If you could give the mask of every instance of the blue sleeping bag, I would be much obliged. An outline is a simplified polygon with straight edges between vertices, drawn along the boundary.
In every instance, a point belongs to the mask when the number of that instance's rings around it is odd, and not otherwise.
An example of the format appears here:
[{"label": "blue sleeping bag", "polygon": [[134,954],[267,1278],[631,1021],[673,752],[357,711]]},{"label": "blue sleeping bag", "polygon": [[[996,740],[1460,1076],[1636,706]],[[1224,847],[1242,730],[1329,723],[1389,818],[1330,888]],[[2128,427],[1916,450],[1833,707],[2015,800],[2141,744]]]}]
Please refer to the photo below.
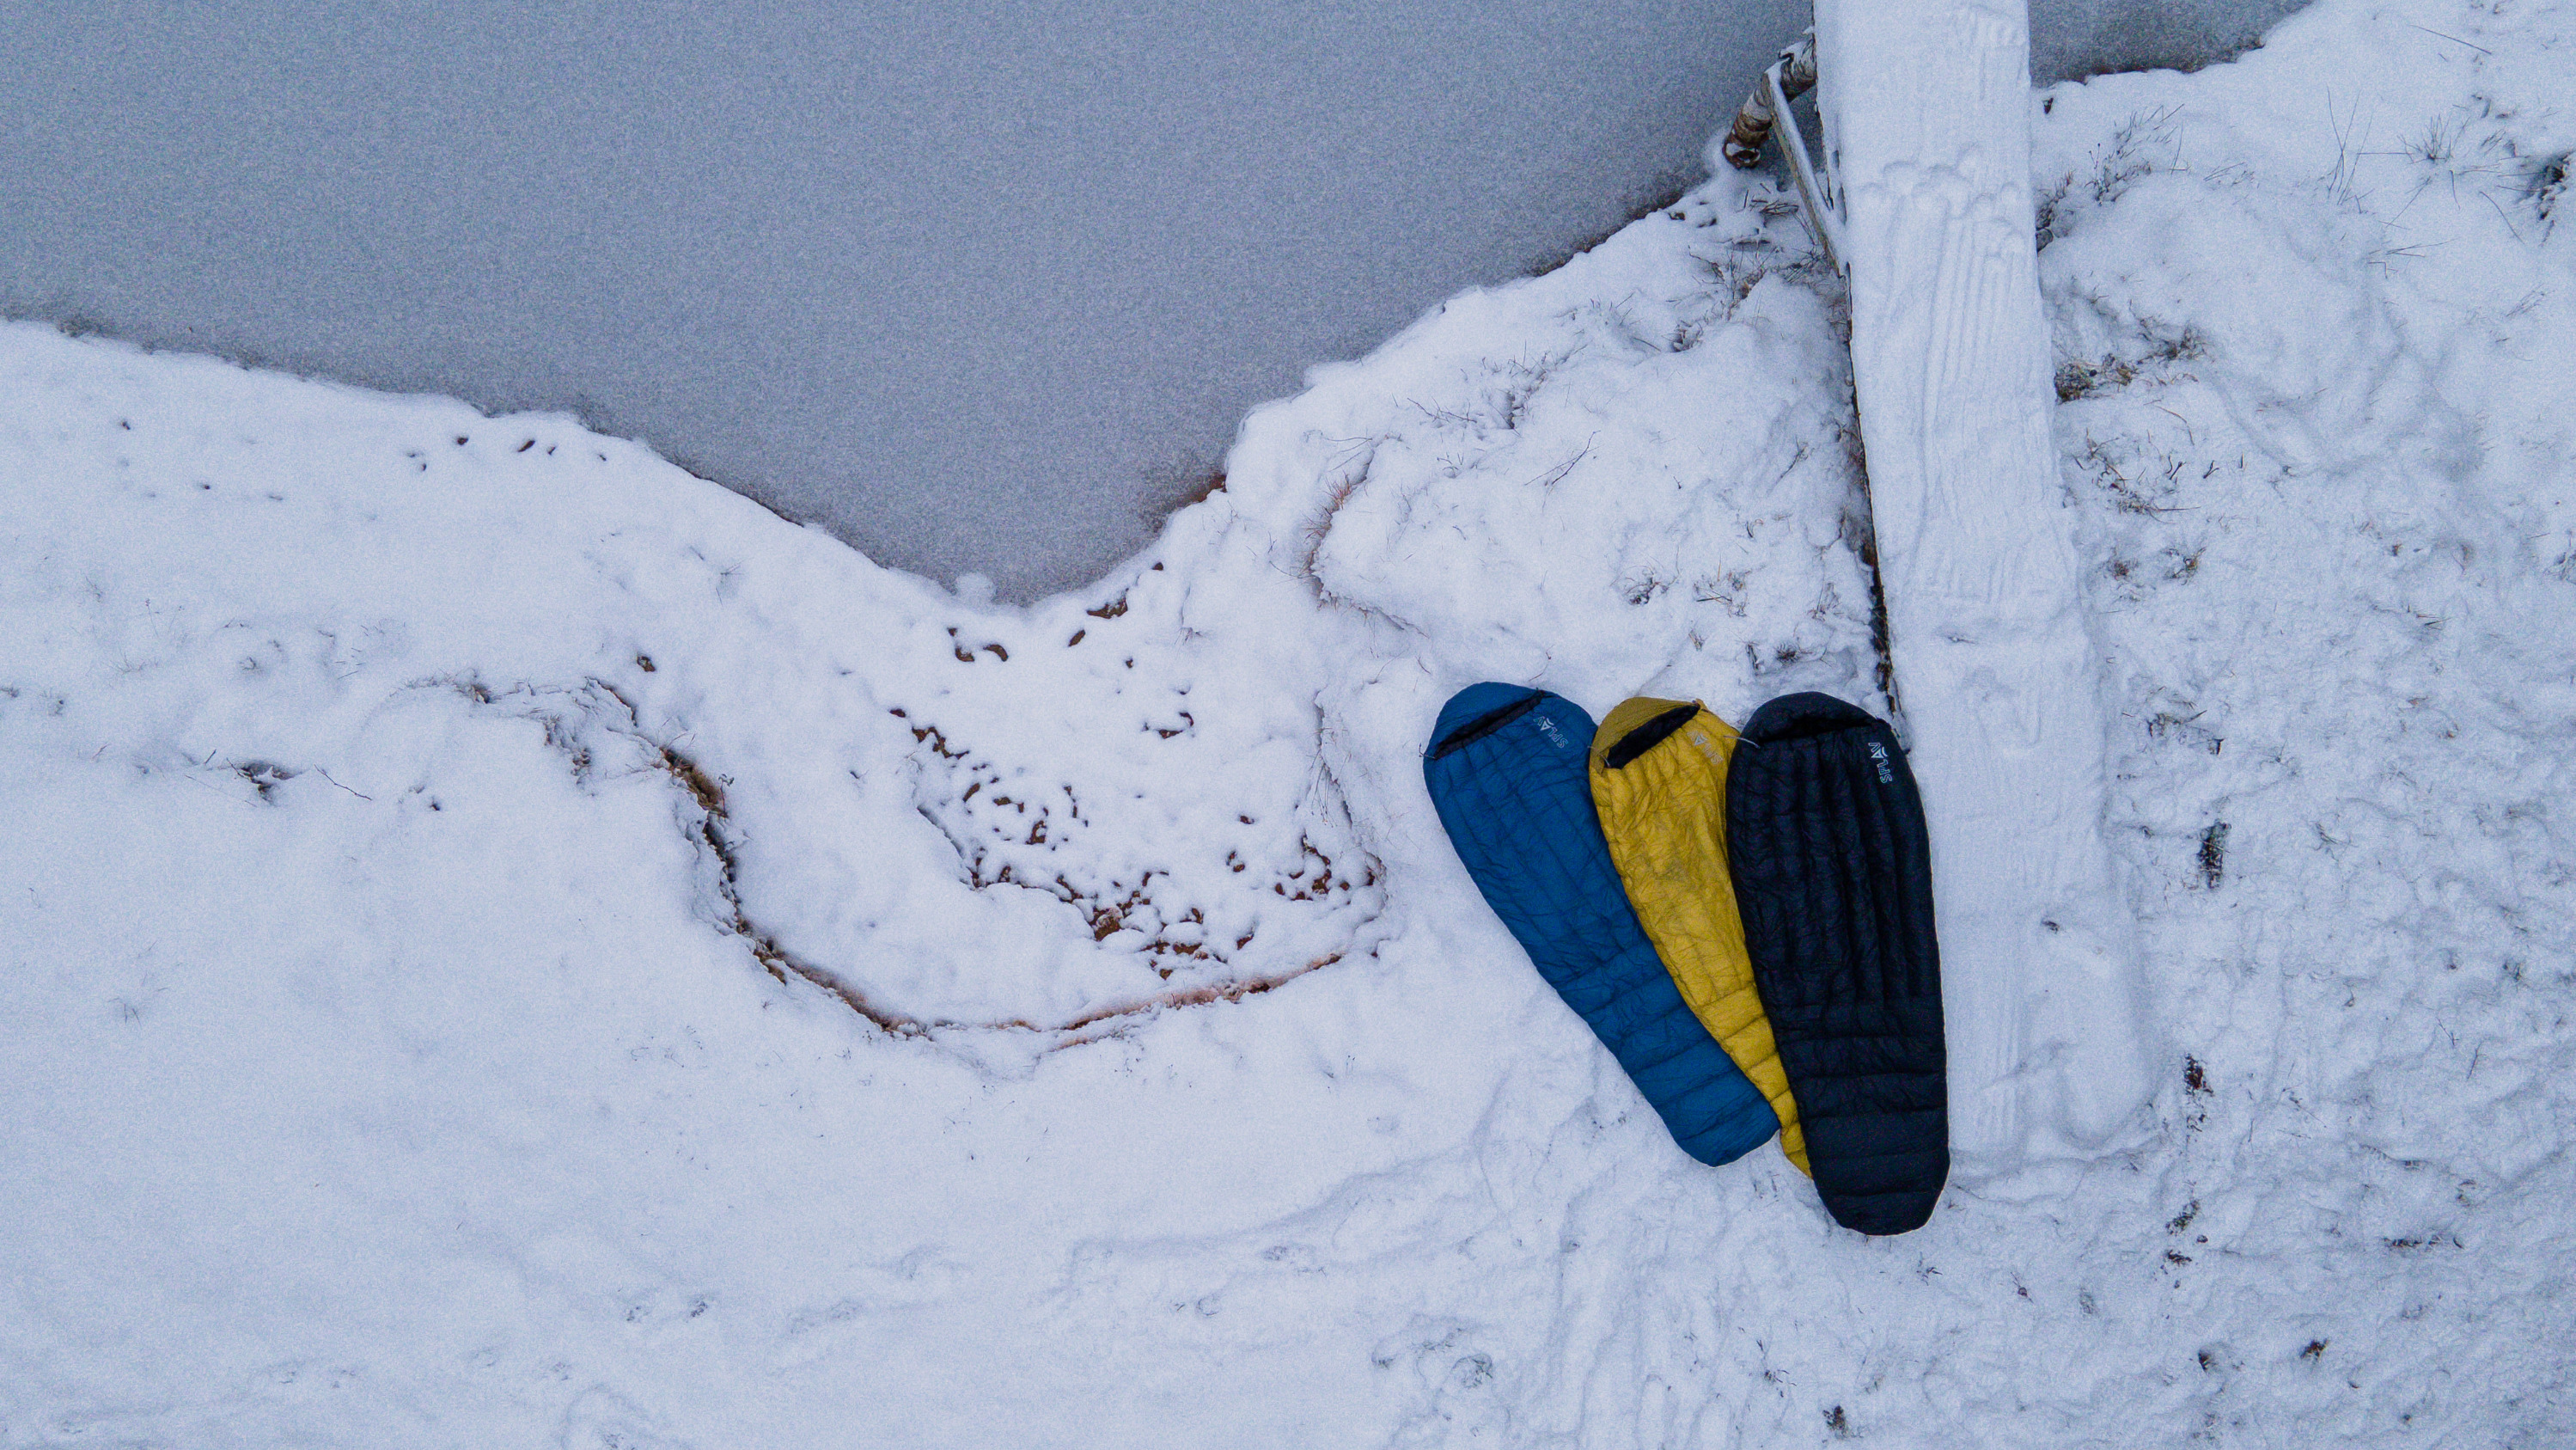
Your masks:
[{"label": "blue sleeping bag", "polygon": [[1770,1105],[1691,1011],[1633,913],[1595,813],[1587,762],[1595,725],[1581,708],[1556,694],[1487,682],[1458,693],[1440,713],[1424,763],[1428,789],[1451,841],[1485,898],[1552,987],[1585,1019],[1658,1113],[1684,1152],[1711,1165],[1733,1161],[1773,1136],[1780,1125]]}]

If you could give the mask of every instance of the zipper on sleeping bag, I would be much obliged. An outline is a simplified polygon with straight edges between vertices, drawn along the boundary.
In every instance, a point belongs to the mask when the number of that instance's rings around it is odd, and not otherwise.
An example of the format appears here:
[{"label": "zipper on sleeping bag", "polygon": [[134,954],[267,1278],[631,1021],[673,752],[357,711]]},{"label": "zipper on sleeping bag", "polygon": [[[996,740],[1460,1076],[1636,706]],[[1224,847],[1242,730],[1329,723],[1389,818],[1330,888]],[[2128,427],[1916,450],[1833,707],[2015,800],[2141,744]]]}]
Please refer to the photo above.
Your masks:
[{"label": "zipper on sleeping bag", "polygon": [[1460,727],[1435,745],[1431,758],[1438,759],[1497,731],[1535,708],[1543,695],[1533,692],[1525,698],[1492,710]]}]

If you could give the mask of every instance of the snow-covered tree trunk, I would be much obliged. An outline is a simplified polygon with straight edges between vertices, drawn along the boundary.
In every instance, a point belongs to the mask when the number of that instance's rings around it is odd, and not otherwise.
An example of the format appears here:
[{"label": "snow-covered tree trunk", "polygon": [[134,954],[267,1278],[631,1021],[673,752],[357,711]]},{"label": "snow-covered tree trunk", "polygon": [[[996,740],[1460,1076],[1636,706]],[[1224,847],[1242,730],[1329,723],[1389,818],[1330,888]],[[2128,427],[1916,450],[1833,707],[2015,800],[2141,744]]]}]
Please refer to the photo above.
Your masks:
[{"label": "snow-covered tree trunk", "polygon": [[1825,146],[1842,181],[1852,305],[1853,361],[1897,684],[1932,832],[1949,1048],[1953,1149],[1959,1175],[1973,1181],[2037,1160],[2088,1157],[2132,1140],[2150,1092],[2135,931],[2103,838],[2105,733],[2100,656],[2087,629],[2051,434],[2052,369],[2036,274],[2030,158],[2027,10],[2013,0],[1819,0],[1817,37]]}]

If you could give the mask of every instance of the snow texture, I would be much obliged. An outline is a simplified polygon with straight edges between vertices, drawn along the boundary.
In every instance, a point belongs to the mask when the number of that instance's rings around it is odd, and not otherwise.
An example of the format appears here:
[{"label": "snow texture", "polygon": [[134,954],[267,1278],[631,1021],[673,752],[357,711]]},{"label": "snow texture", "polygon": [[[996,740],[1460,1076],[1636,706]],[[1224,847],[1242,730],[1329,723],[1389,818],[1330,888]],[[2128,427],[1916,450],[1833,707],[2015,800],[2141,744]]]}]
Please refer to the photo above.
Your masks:
[{"label": "snow texture", "polygon": [[1632,692],[1701,699],[1732,718],[1789,689],[1877,698],[1840,301],[1766,184],[1725,177],[1549,276],[1462,298],[1248,423],[1220,491],[1097,590],[1014,609],[938,592],[570,420],[368,394],[14,326],[0,342],[0,767],[14,792],[0,903],[0,1445],[1298,1445],[2557,1446],[2575,1437],[2567,1342],[2576,798],[2576,269],[2561,221],[2576,18],[2565,5],[2323,3],[2236,65],[2062,86],[2032,98],[2040,287],[2056,352],[2053,447],[2084,616],[2109,671],[2110,844],[2141,940],[2157,1078],[2153,1130],[2125,1151],[1954,1184],[1925,1230],[1878,1243],[1836,1230],[1774,1146],[1720,1170],[1689,1163],[1478,901],[1422,794],[1417,752],[1440,700],[1479,677],[1534,682],[1599,711]]},{"label": "snow texture", "polygon": [[1942,957],[1954,1171],[1971,1180],[2036,1159],[2086,1156],[2130,1145],[2144,1128],[2151,1083],[2136,937],[2104,841],[2103,671],[2086,623],[2051,441],[2049,337],[2036,286],[2025,12],[2018,0],[1827,0],[1818,6],[1819,107],[1842,193],[1854,371],[1889,643],[1913,766],[1927,802]]}]

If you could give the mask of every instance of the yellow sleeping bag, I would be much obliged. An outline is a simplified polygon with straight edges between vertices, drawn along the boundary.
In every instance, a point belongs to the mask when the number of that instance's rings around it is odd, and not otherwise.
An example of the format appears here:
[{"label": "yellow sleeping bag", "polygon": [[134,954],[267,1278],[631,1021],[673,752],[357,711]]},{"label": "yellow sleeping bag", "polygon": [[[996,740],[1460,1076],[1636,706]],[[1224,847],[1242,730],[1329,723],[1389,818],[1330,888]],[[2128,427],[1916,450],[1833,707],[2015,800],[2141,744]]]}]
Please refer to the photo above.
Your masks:
[{"label": "yellow sleeping bag", "polygon": [[1590,756],[1590,779],[1598,817],[1630,902],[1689,1008],[1773,1107],[1781,1123],[1781,1147],[1801,1172],[1809,1172],[1804,1138],[1773,1034],[1755,987],[1726,853],[1725,792],[1729,761],[1739,732],[1696,703],[1636,697],[1614,709],[1597,729]]}]

